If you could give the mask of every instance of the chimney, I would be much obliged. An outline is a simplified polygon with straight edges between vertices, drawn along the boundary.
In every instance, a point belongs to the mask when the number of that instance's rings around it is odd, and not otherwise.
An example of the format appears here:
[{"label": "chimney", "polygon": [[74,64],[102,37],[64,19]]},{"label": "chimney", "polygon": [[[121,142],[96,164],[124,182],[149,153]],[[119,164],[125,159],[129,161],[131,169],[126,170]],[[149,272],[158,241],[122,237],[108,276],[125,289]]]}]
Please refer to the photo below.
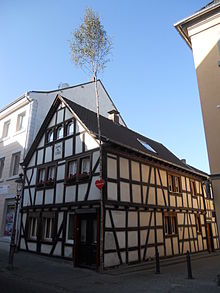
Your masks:
[{"label": "chimney", "polygon": [[114,109],[108,112],[109,115],[108,118],[114,122],[114,123],[119,124],[119,112],[116,110]]},{"label": "chimney", "polygon": [[185,165],[186,163],[186,159],[181,159],[181,160]]}]

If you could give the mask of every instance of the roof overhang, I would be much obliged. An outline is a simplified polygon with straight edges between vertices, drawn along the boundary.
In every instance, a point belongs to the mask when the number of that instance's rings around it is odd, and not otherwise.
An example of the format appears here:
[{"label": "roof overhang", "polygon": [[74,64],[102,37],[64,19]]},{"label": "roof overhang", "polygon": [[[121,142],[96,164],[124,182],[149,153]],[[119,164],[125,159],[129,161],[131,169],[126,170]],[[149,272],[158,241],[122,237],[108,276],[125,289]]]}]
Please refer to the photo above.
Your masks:
[{"label": "roof overhang", "polygon": [[190,22],[196,21],[197,20],[206,14],[212,12],[220,7],[220,2],[216,2],[218,3],[213,3],[213,5],[209,5],[204,8],[201,10],[186,18],[174,24],[174,26],[177,30],[181,36],[186,42],[191,49],[192,49],[192,45],[191,40],[188,34],[187,28]]}]

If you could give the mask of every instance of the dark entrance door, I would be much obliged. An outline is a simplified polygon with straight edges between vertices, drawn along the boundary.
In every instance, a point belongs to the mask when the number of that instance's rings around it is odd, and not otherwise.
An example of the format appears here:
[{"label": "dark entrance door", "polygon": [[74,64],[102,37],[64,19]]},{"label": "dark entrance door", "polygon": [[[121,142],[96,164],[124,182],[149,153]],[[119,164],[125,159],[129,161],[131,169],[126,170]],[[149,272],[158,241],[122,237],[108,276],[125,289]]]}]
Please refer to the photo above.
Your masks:
[{"label": "dark entrance door", "polygon": [[212,234],[211,223],[207,223],[207,240],[208,248],[209,252],[215,251],[214,250],[213,236]]},{"label": "dark entrance door", "polygon": [[80,214],[82,215],[78,215],[78,265],[81,266],[85,266],[96,267],[97,244],[97,215],[95,214]]}]

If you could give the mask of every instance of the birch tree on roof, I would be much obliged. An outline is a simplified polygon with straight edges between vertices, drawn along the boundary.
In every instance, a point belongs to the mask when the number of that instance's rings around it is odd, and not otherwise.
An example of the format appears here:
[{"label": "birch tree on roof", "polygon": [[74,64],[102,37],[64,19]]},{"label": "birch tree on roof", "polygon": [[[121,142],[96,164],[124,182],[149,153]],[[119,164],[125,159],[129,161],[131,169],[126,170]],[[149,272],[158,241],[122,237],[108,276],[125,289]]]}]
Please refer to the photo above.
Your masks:
[{"label": "birch tree on roof", "polygon": [[[98,137],[100,150],[100,179],[102,179],[102,155],[101,134],[99,98],[97,83],[98,74],[105,69],[106,65],[109,61],[109,57],[112,47],[112,43],[100,20],[99,15],[94,12],[93,9],[88,8],[85,12],[84,18],[82,24],[73,33],[73,37],[70,45],[71,49],[72,60],[74,64],[80,67],[84,70],[91,74],[94,80],[96,98],[97,118]],[[101,235],[100,248],[100,265],[101,271],[103,268],[103,196],[102,191],[100,191],[101,197],[101,224],[100,231]]]}]

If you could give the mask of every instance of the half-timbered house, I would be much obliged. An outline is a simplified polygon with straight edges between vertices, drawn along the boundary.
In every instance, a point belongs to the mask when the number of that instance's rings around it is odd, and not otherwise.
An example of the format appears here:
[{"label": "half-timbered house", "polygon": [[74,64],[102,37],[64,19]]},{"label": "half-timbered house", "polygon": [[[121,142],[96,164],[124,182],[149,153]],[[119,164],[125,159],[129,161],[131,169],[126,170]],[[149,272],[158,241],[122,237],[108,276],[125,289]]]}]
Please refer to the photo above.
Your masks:
[{"label": "half-timbered house", "polygon": [[20,249],[55,256],[71,259],[76,266],[85,265],[98,268],[102,263],[105,268],[121,265],[146,261],[154,257],[157,248],[161,257],[165,257],[184,254],[188,250],[192,253],[217,249],[219,245],[215,215],[213,195],[208,175],[188,165],[179,159],[161,144],[143,136],[117,123],[117,111],[111,111],[111,119],[100,116],[101,128],[102,152],[102,177],[105,183],[101,192],[96,186],[96,182],[100,177],[99,169],[100,153],[99,149],[96,113],[89,110],[65,98],[57,96],[40,130],[23,163],[25,181],[22,200],[21,215]]}]

